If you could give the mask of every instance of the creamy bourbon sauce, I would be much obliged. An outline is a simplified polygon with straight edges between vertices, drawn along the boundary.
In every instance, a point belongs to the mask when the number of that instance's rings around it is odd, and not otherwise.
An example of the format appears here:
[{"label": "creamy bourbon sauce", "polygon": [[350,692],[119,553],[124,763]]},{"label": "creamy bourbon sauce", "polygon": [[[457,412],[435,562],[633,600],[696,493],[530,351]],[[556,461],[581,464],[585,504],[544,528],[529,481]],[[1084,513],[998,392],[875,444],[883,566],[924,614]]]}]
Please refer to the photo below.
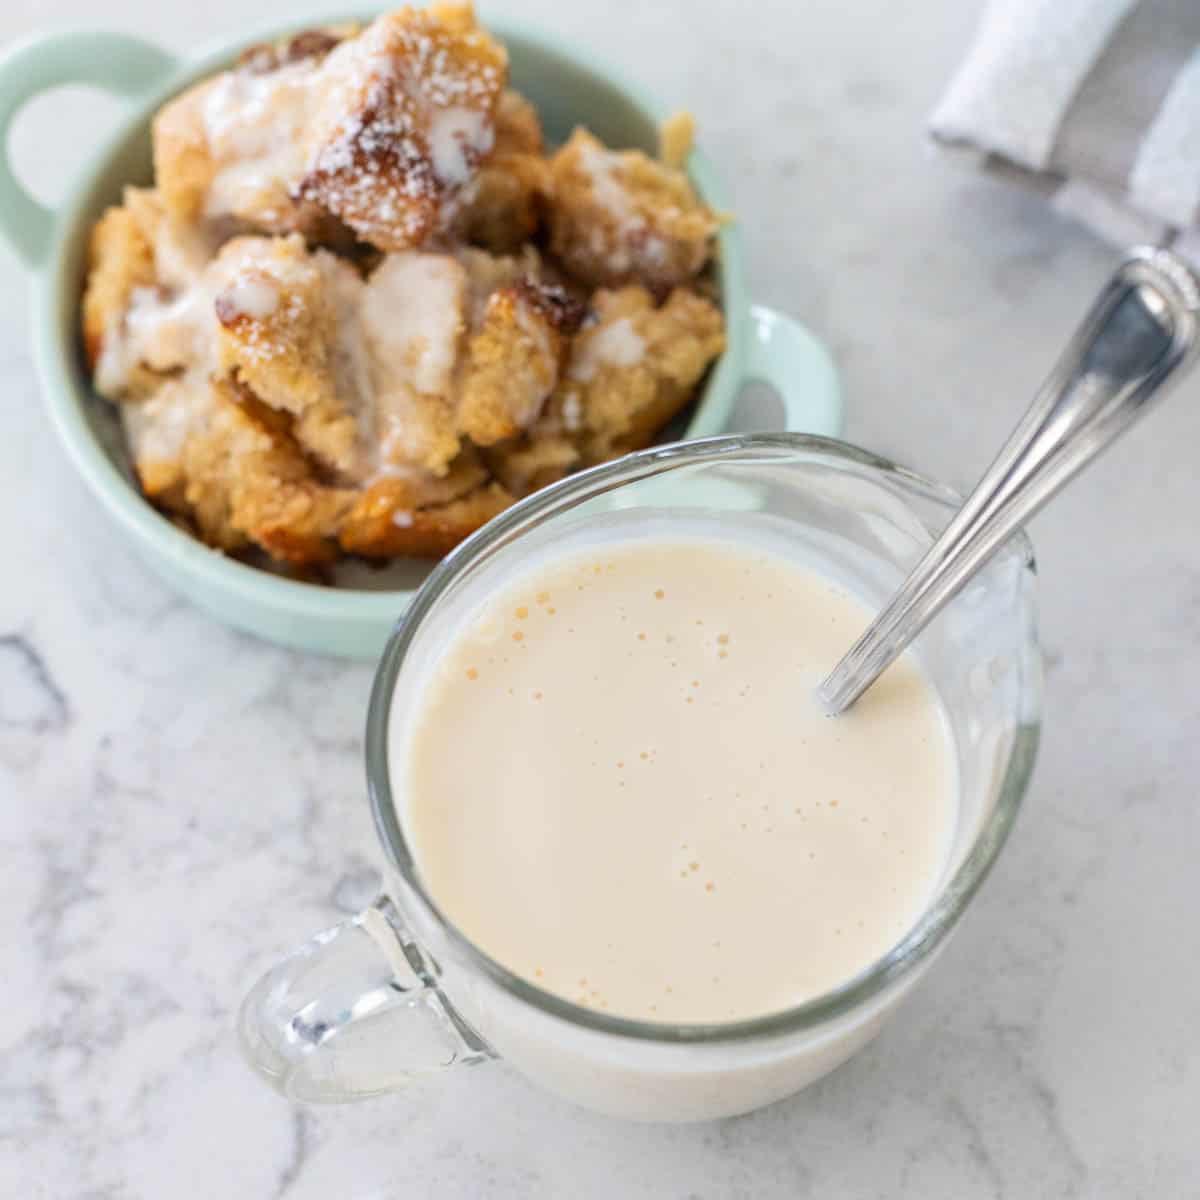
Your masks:
[{"label": "creamy bourbon sauce", "polygon": [[896,945],[928,904],[945,868],[957,816],[954,747],[939,701],[914,659],[905,656],[847,715],[831,720],[818,709],[815,686],[870,619],[866,607],[838,586],[774,553],[729,541],[687,536],[676,541],[615,543],[559,558],[501,586],[449,638],[412,710],[391,732],[394,781],[419,870],[440,909],[486,953],[538,986],[597,1010],[655,1021],[712,1022],[762,1015],[813,998],[848,979]]}]

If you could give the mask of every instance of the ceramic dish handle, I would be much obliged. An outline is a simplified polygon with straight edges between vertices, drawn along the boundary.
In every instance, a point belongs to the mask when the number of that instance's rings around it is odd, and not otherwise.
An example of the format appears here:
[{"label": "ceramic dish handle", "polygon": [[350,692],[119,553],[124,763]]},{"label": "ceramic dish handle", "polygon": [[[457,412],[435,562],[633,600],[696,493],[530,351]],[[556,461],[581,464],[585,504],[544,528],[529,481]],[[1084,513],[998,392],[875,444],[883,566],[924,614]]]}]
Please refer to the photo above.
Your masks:
[{"label": "ceramic dish handle", "polygon": [[395,1089],[413,1078],[456,1065],[474,1065],[495,1057],[487,1045],[463,1022],[439,988],[433,964],[412,938],[393,902],[384,895],[357,916],[320,934],[267,972],[245,997],[238,1019],[239,1040],[249,1064],[275,1088],[293,1100],[309,1102],[341,1102],[372,1097]]},{"label": "ceramic dish handle", "polygon": [[[138,97],[179,69],[177,60],[167,52],[138,38],[111,32],[70,31],[42,36],[15,44],[0,57],[0,232],[29,267],[40,265],[49,250],[54,214],[30,195],[15,176],[10,156],[10,133],[12,122],[25,104],[44,91],[70,84],[93,85],[119,96]],[[71,131],[64,128],[62,135],[70,138]]]},{"label": "ceramic dish handle", "polygon": [[784,430],[839,437],[843,424],[842,405],[836,367],[824,346],[797,321],[766,306],[752,305],[750,311],[750,331],[746,378],[769,384],[780,394],[785,412]]}]

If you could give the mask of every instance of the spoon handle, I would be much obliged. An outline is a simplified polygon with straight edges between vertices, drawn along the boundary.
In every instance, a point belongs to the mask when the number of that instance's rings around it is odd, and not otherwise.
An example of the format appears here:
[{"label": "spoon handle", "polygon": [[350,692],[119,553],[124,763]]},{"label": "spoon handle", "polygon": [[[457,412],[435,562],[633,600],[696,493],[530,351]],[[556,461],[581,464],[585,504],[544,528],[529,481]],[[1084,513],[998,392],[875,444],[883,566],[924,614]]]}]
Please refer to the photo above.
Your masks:
[{"label": "spoon handle", "polygon": [[857,699],[1001,545],[1079,471],[1131,425],[1166,390],[1163,384],[1180,379],[1195,356],[1200,328],[1200,282],[1179,257],[1161,248],[1134,249],[1114,273],[1013,433],[968,499],[862,637],[855,643],[822,684],[818,693],[829,714],[841,713]]}]

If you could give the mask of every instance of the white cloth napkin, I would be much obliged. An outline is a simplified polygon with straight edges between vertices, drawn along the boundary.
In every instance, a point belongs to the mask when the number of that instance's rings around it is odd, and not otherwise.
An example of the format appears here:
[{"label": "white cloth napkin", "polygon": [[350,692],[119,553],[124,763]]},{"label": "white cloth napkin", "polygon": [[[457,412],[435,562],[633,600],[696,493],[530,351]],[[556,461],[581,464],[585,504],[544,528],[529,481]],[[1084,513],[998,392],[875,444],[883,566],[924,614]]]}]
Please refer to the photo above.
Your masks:
[{"label": "white cloth napkin", "polygon": [[1052,195],[1055,205],[1081,219],[1109,240],[1168,242],[1200,259],[1200,0],[989,0],[971,49],[930,119],[930,131],[936,144],[970,158],[987,169],[1006,172]]}]

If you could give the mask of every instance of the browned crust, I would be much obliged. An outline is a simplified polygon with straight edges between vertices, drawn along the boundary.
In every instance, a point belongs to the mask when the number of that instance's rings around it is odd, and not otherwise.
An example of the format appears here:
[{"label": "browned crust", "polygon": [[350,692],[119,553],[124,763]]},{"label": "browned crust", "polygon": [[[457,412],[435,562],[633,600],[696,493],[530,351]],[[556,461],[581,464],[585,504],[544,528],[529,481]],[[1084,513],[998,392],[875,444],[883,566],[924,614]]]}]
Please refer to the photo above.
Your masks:
[{"label": "browned crust", "polygon": [[204,426],[187,436],[177,459],[137,463],[137,470],[144,493],[159,507],[188,521],[202,541],[218,549],[235,552],[253,543],[282,561],[304,566],[333,562],[338,554],[336,535],[342,520],[354,502],[356,493],[320,484],[290,431],[290,418],[265,406],[231,383],[213,382],[210,391],[212,411]]},{"label": "browned crust", "polygon": [[571,438],[560,434],[539,434],[535,436],[523,436],[495,445],[484,452],[488,467],[503,486],[516,497],[523,497],[563,478],[580,463],[580,450]]},{"label": "browned crust", "polygon": [[82,304],[82,334],[88,367],[94,371],[102,353],[106,331],[122,318],[134,289],[155,284],[154,254],[149,239],[128,206],[109,207],[93,227],[88,246],[88,273]]},{"label": "browned crust", "polygon": [[586,314],[586,306],[578,300],[563,286],[526,275],[515,285],[519,298],[529,305],[549,326],[562,335],[571,336],[577,332]]},{"label": "browned crust", "polygon": [[498,289],[487,299],[481,328],[468,339],[460,389],[458,420],[460,430],[478,446],[487,446],[512,437],[533,423],[556,383],[565,346],[562,335],[546,314],[560,315],[553,303],[532,302],[540,290],[532,284]]},{"label": "browned crust", "polygon": [[480,166],[475,178],[461,197],[453,222],[454,232],[466,242],[485,247],[495,254],[511,254],[538,235],[544,222],[546,197],[550,184],[549,166],[543,155],[543,134],[536,110],[527,99],[510,88],[502,93],[496,106],[493,150]]},{"label": "browned crust", "polygon": [[477,529],[513,503],[515,498],[497,483],[491,483],[447,504],[412,511],[407,524],[397,525],[395,518],[398,510],[391,497],[385,497],[373,489],[361,497],[343,523],[339,543],[344,552],[372,558],[414,557],[437,558],[447,553]]},{"label": "browned crust", "polygon": [[495,153],[482,163],[454,218],[453,227],[458,236],[472,244],[482,246],[497,254],[511,254],[538,236],[544,223],[545,198],[549,185],[549,173],[546,160],[537,154],[520,152],[516,153]]},{"label": "browned crust", "polygon": [[[329,239],[343,256],[369,248],[353,241],[355,233],[383,251],[406,249],[429,237],[435,250],[457,237],[515,257],[494,258],[460,246],[453,251],[471,279],[452,385],[444,394],[414,397],[438,410],[449,450],[422,469],[398,463],[368,485],[339,486],[373,471],[374,446],[356,444],[358,417],[347,412],[338,321],[353,307],[299,236],[271,240],[280,254],[321,265],[311,288],[289,271],[286,303],[275,313],[256,291],[215,297],[214,338],[220,339],[216,379],[208,380],[207,367],[135,371],[119,398],[134,401],[162,395],[162,388],[200,382],[203,405],[174,458],[135,464],[147,497],[212,546],[234,553],[255,547],[303,572],[348,553],[371,558],[440,557],[511,503],[575,469],[647,445],[686,403],[725,342],[722,317],[695,277],[709,257],[717,218],[699,203],[683,175],[640,154],[601,151],[616,160],[611,179],[642,223],[633,233],[612,218],[578,154],[591,136],[581,132],[548,160],[537,113],[525,98],[505,88],[506,51],[477,27],[470,4],[437,4],[422,13],[406,9],[382,19],[384,56],[411,53],[414,29],[452,57],[456,69],[490,68],[490,82],[468,103],[494,124],[494,144],[464,191],[434,178],[429,141],[420,128],[429,111],[406,112],[412,98],[392,75],[350,83],[346,119],[314,122],[336,144],[297,191],[271,233],[301,231],[311,244]],[[81,317],[85,356],[93,371],[103,354],[105,331],[124,319],[135,288],[157,286],[155,256],[168,273],[160,220],[198,222],[213,175],[201,110],[209,79],[167,105],[154,120],[158,188],[105,213],[92,231]],[[246,52],[239,70],[260,73],[325,56],[356,27],[312,30]],[[568,365],[609,323],[627,318],[647,347],[642,361],[623,360],[626,334],[617,330],[595,368],[572,377]],[[678,163],[690,139],[690,128],[678,121],[664,132],[665,158]],[[399,186],[405,203],[395,220],[378,215]],[[607,258],[615,250],[629,264],[613,270]]]},{"label": "browned crust", "polygon": [[237,60],[237,67],[259,74],[265,74],[291,64],[309,59],[318,60],[324,57],[343,40],[354,36],[362,30],[360,25],[352,23],[345,25],[309,29],[273,42],[258,43],[243,50]]},{"label": "browned crust", "polygon": [[536,110],[530,101],[514,89],[504,89],[499,99],[495,115],[495,154],[515,154],[538,155],[543,154],[544,142],[542,127]]}]

